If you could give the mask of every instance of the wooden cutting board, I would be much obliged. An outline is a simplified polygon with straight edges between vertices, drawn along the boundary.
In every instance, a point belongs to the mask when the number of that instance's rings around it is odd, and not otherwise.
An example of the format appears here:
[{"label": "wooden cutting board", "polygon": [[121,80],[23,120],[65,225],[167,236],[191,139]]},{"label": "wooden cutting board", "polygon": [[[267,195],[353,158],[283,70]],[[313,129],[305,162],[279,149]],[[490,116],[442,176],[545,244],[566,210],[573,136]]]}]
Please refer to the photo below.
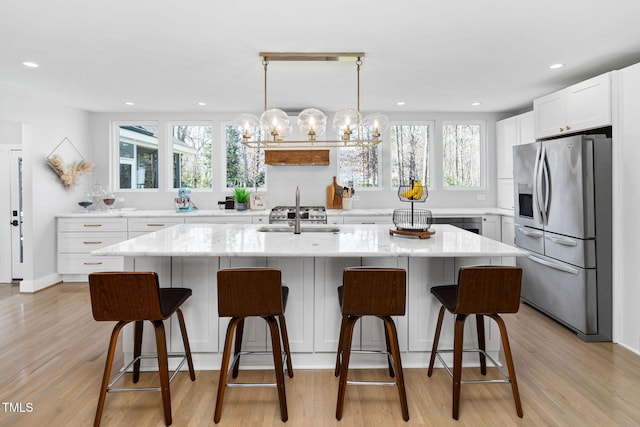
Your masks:
[{"label": "wooden cutting board", "polygon": [[326,193],[326,203],[328,209],[342,209],[342,197],[336,193],[336,190],[344,187],[338,184],[335,176],[334,175],[332,185],[327,186]]}]

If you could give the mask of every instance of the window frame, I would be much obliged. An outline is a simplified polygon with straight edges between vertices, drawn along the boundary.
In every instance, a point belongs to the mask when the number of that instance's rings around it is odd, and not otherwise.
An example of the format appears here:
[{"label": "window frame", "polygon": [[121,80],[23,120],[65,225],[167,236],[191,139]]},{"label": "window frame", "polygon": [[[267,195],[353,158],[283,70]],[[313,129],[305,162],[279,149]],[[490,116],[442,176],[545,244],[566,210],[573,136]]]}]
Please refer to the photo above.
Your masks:
[{"label": "window frame", "polygon": [[[234,122],[231,120],[220,120],[220,137],[221,143],[220,143],[221,163],[221,172],[219,175],[221,181],[220,184],[220,189],[225,192],[234,190],[237,187],[228,187],[227,184],[227,143],[226,134],[228,126],[234,126]],[[260,187],[246,187],[249,188],[255,188],[255,191],[264,193],[268,191],[268,172],[266,163],[264,163],[264,154],[263,156],[263,163],[262,167],[264,170],[264,186]],[[265,151],[261,147],[259,150]]]},{"label": "window frame", "polygon": [[[375,147],[377,159],[376,171],[377,175],[377,185],[374,187],[365,187],[360,185],[360,183],[353,182],[353,186],[360,191],[379,191],[384,189],[384,174],[383,176],[384,152],[385,152],[382,148],[383,141]],[[338,180],[341,184],[346,186],[350,180],[346,180],[340,177],[340,169],[342,160],[340,155],[343,149],[361,149],[367,147],[337,147],[336,154],[336,175]],[[364,138],[366,134],[365,135],[366,130],[361,130]]]},{"label": "window frame", "polygon": [[391,127],[396,126],[430,126],[432,134],[431,135],[431,139],[426,142],[431,145],[429,147],[429,156],[426,167],[429,180],[427,188],[430,192],[434,188],[435,176],[435,165],[436,151],[435,151],[437,135],[436,120],[395,120],[390,123],[389,132],[389,150],[388,150],[390,174],[390,181],[391,188],[398,188],[393,183],[393,170],[394,166],[393,162],[392,137]]},{"label": "window frame", "polygon": [[[487,125],[485,120],[442,120],[438,136],[440,147],[440,168],[439,187],[444,191],[451,191],[455,192],[464,191],[487,191],[488,174],[487,165],[488,157],[487,152],[488,148],[487,139]],[[480,125],[480,130],[479,135],[480,139],[479,144],[479,152],[480,184],[476,187],[446,186],[444,182],[445,177],[444,162],[444,142],[443,133],[445,125]]]},{"label": "window frame", "polygon": [[215,128],[213,120],[167,120],[165,123],[166,134],[164,148],[164,152],[166,161],[164,165],[166,178],[164,183],[167,191],[178,191],[178,188],[174,188],[173,183],[174,179],[173,174],[173,145],[171,140],[173,133],[173,126],[179,125],[194,126],[211,126],[211,178],[212,182],[210,188],[195,188],[189,187],[193,193],[200,192],[209,192],[213,190],[215,185],[215,155],[216,151],[215,146]]},{"label": "window frame", "polygon": [[[111,161],[109,177],[109,187],[117,192],[142,192],[151,193],[163,191],[164,180],[163,176],[167,174],[163,169],[162,165],[164,154],[163,143],[164,135],[164,131],[161,120],[111,120],[111,127],[110,150],[110,157]],[[156,135],[158,142],[158,159],[157,163],[158,173],[158,184],[157,188],[120,188],[120,126],[156,126],[158,130]],[[135,168],[135,157],[132,164]]]}]

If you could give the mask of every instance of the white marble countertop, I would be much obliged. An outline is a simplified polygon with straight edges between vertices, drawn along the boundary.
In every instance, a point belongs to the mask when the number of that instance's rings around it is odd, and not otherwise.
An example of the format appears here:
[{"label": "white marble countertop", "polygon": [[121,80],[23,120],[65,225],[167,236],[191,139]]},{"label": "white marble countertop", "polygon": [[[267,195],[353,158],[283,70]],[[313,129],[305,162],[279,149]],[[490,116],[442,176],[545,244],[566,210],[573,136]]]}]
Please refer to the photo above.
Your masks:
[{"label": "white marble countertop", "polygon": [[[428,239],[390,235],[388,225],[304,225],[302,233],[297,235],[292,232],[264,232],[259,230],[264,227],[289,228],[288,226],[248,224],[180,224],[106,247],[92,252],[93,255],[134,257],[147,256],[164,256],[187,257],[195,256],[272,257],[464,257],[525,256],[527,252],[506,244],[446,224],[438,224],[431,227],[436,233]],[[338,232],[313,232],[303,230],[312,227],[333,228]]]},{"label": "white marble countertop", "polygon": [[[81,212],[77,213],[65,213],[57,214],[56,217],[61,218],[106,217],[125,217],[129,218],[144,217],[206,217],[245,216],[249,217],[258,216],[268,216],[271,209],[263,210],[247,210],[243,211],[231,210],[197,210],[189,212],[181,212],[179,213],[174,210],[148,210],[128,209],[124,208],[122,209],[115,209],[111,212],[105,211],[98,211],[86,213]],[[419,209],[429,209],[434,217],[456,217],[463,216],[496,215],[513,216],[513,211],[505,209],[493,207],[473,208],[431,208],[424,206]],[[393,215],[394,208],[382,208],[380,209],[353,209],[349,210],[335,209],[327,209],[327,216],[376,216]]]}]

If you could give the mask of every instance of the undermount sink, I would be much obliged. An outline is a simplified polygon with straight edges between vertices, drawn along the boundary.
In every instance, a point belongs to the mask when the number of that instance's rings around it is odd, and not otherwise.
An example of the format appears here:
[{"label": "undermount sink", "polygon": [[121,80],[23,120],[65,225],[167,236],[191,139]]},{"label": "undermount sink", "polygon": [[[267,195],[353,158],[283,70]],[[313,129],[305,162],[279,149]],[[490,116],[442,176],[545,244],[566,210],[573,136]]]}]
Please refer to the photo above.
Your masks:
[{"label": "undermount sink", "polygon": [[[309,232],[332,233],[337,233],[341,230],[337,227],[319,226],[301,226],[301,232],[304,233]],[[257,229],[257,231],[262,232],[286,232],[293,233],[294,231],[293,227],[285,226],[263,226]]]}]

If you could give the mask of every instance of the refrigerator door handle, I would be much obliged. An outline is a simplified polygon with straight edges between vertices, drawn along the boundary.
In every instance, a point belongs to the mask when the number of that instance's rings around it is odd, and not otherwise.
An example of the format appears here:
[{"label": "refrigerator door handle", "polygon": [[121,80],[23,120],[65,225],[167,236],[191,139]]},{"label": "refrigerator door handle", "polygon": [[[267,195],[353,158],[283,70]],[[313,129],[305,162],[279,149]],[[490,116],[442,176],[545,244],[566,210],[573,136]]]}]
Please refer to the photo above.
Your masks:
[{"label": "refrigerator door handle", "polygon": [[536,149],[535,161],[533,171],[533,195],[535,196],[533,202],[533,209],[540,213],[539,196],[539,189],[541,185],[539,181],[540,177],[539,172],[540,159],[541,151],[541,145],[538,145]]},{"label": "refrigerator door handle", "polygon": [[[543,224],[547,226],[548,220],[548,216],[550,192],[549,171],[546,157],[546,148],[543,147],[540,155],[539,172],[539,180],[540,184],[538,188],[538,202]],[[543,189],[543,183],[544,185],[544,192]]]},{"label": "refrigerator door handle", "polygon": [[579,274],[578,270],[562,264],[558,264],[538,258],[537,257],[529,256],[528,259],[539,264],[561,271],[575,275]]},{"label": "refrigerator door handle", "polygon": [[534,231],[526,229],[523,227],[517,227],[518,231],[524,235],[528,237],[542,238],[544,236],[543,232],[538,231]]},{"label": "refrigerator door handle", "polygon": [[566,246],[575,247],[577,246],[577,242],[575,240],[550,236],[546,236],[551,242]]}]

